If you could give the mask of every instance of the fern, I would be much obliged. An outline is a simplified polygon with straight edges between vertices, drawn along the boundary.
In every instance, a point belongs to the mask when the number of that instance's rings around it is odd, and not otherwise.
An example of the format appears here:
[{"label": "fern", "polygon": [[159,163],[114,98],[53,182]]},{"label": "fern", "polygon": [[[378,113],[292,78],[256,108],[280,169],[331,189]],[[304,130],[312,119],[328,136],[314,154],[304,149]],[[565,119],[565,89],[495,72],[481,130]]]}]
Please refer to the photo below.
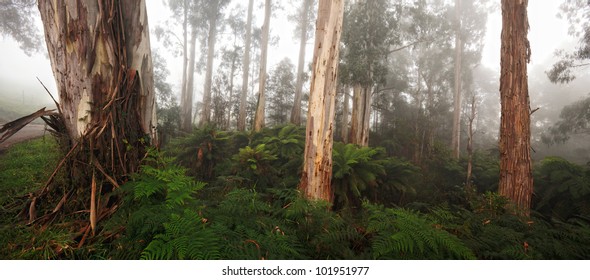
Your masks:
[{"label": "fern", "polygon": [[427,217],[412,211],[400,209],[394,209],[365,204],[370,214],[367,232],[375,235],[372,242],[373,257],[379,259],[471,259],[475,258],[474,254],[455,236],[441,229],[437,229]]}]

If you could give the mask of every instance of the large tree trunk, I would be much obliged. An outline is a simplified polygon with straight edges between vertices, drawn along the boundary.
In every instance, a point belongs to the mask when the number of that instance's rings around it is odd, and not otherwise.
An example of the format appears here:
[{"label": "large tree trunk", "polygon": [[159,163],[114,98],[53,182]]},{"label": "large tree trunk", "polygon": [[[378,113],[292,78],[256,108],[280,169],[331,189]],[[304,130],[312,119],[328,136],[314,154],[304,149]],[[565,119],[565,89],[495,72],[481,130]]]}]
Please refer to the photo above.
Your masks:
[{"label": "large tree trunk", "polygon": [[239,114],[237,123],[237,127],[238,131],[244,131],[246,126],[246,111],[248,88],[248,82],[250,66],[251,37],[252,16],[253,8],[253,0],[249,0],[248,11],[246,26],[245,46],[244,57],[242,84],[240,100],[239,109]]},{"label": "large tree trunk", "polygon": [[452,143],[453,155],[456,159],[460,157],[460,137],[461,133],[460,129],[461,109],[462,100],[461,93],[461,86],[462,82],[461,75],[461,63],[462,54],[461,25],[461,0],[456,0],[455,4],[456,14],[456,23],[455,48],[455,65],[454,82],[455,84],[454,101],[453,128],[452,133]]},{"label": "large tree trunk", "polygon": [[307,35],[309,12],[310,7],[312,3],[312,0],[302,0],[302,9],[300,27],[301,27],[300,40],[299,58],[297,72],[296,89],[294,99],[294,104],[291,113],[290,122],[296,125],[301,125],[301,105],[303,82],[303,73],[305,61],[305,49],[307,41]]},{"label": "large tree trunk", "polygon": [[501,157],[500,170],[499,193],[509,199],[514,205],[520,214],[528,215],[533,191],[533,181],[531,168],[530,143],[530,107],[528,91],[527,63],[530,59],[530,48],[527,36],[529,27],[527,15],[528,0],[502,0],[502,20],[501,71],[500,84],[501,104],[500,153]]},{"label": "large tree trunk", "polygon": [[186,132],[191,132],[193,127],[192,124],[193,100],[194,90],[194,78],[196,58],[197,31],[197,28],[193,26],[192,29],[190,43],[191,41],[190,53],[190,57],[188,63],[187,75],[186,82],[186,86],[183,91],[181,111],[181,129]]},{"label": "large tree trunk", "polygon": [[[204,85],[203,98],[203,102],[201,114],[201,118],[199,121],[199,127],[202,127],[210,123],[211,119],[211,90],[212,86],[213,64],[214,60],[216,39],[217,31],[217,24],[218,18],[217,9],[218,5],[214,5],[208,19],[209,26],[207,42],[208,43],[206,69]],[[214,3],[219,3],[218,1],[214,1]]]},{"label": "large tree trunk", "polygon": [[[74,191],[68,186],[63,199],[76,210],[87,205],[81,198],[71,199],[69,195],[83,196],[84,200],[90,197],[90,221],[94,215],[93,229],[97,219],[97,211],[105,207],[107,199],[98,199],[97,187],[103,193],[118,186],[124,176],[137,171],[141,160],[145,155],[145,146],[156,142],[156,117],[152,62],[145,1],[117,1],[111,0],[89,1],[74,1],[56,0],[52,1],[39,1],[39,8],[44,28],[47,47],[60,98],[59,108],[65,132],[71,141],[68,148],[70,160],[69,173]],[[40,197],[51,191],[48,187],[36,194]],[[55,210],[68,207],[61,202]],[[35,215],[32,210],[31,217]]]},{"label": "large tree trunk", "polygon": [[306,198],[314,200],[323,200],[333,202],[333,193],[331,188],[332,168],[332,152],[334,127],[333,123],[339,58],[339,45],[342,27],[344,0],[320,0],[319,3],[316,27],[310,98],[306,130],[306,141],[303,170],[299,188]]},{"label": "large tree trunk", "polygon": [[262,33],[261,59],[260,62],[259,90],[258,100],[254,123],[254,130],[257,132],[261,131],[265,124],[265,97],[266,75],[266,69],[268,49],[270,28],[271,4],[271,0],[265,0],[265,15],[263,28]]}]

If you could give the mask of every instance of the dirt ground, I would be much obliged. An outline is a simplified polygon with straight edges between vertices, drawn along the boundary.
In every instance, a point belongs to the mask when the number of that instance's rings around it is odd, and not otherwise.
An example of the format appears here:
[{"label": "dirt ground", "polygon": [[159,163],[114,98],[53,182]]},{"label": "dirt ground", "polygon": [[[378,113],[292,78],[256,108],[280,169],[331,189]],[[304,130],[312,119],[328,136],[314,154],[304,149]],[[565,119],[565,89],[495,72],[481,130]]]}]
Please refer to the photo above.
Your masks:
[{"label": "dirt ground", "polygon": [[[49,132],[45,131],[45,125],[39,124],[29,124],[22,129],[4,142],[0,144],[0,151],[4,150],[14,144],[17,143],[43,136],[45,132],[45,134],[49,134]],[[0,128],[1,126],[4,124],[0,124]]]}]

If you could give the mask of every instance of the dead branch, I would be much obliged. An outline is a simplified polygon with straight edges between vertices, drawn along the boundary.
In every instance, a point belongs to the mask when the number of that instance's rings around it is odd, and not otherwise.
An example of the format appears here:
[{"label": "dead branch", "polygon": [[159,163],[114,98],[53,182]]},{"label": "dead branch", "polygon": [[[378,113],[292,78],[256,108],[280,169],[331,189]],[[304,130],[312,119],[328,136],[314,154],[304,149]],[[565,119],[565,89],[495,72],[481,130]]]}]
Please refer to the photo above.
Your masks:
[{"label": "dead branch", "polygon": [[48,110],[47,111],[45,107],[29,115],[20,118],[5,124],[0,128],[0,143],[2,143],[22,129],[24,127],[34,120],[40,117],[47,116],[55,114],[54,110]]}]

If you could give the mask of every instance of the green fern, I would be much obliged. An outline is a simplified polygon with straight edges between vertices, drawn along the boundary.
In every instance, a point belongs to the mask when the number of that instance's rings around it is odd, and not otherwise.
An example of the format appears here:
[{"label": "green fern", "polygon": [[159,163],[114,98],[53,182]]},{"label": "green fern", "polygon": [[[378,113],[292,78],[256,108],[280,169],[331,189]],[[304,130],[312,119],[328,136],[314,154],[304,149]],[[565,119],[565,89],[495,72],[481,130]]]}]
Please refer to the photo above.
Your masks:
[{"label": "green fern", "polygon": [[433,222],[426,217],[410,210],[386,208],[368,204],[364,204],[370,214],[367,232],[374,235],[372,242],[373,257],[377,259],[474,259],[475,257],[471,250],[467,247],[455,236],[441,229],[436,228]]}]

